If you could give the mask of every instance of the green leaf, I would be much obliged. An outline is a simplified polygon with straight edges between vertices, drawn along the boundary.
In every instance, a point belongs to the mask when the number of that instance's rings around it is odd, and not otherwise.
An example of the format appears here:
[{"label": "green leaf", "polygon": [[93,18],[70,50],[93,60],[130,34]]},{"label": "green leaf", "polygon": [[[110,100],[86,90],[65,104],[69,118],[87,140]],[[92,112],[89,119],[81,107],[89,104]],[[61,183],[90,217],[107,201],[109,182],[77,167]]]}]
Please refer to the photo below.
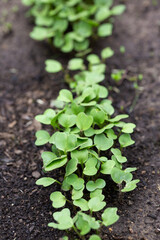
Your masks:
[{"label": "green leaf", "polygon": [[79,190],[83,188],[84,186],[84,181],[81,177],[80,179],[76,174],[70,174],[72,175],[68,176],[66,180],[68,184],[70,184],[75,190]]},{"label": "green leaf", "polygon": [[101,238],[97,235],[93,235],[88,239],[91,240],[101,240]]},{"label": "green leaf", "polygon": [[91,116],[87,116],[85,113],[81,112],[83,113],[79,113],[76,120],[76,124],[78,128],[82,131],[84,131],[90,128],[93,122],[93,117]]},{"label": "green leaf", "polygon": [[52,28],[47,28],[43,27],[35,26],[30,34],[30,37],[34,39],[35,40],[40,41],[54,36],[55,34]]},{"label": "green leaf", "polygon": [[53,60],[46,60],[45,62],[46,66],[45,70],[50,73],[55,73],[61,71],[63,68],[61,64],[62,63],[57,62],[59,61]]},{"label": "green leaf", "polygon": [[127,123],[123,126],[122,131],[122,132],[127,133],[133,133],[133,129],[137,126],[135,124],[131,123]]},{"label": "green leaf", "polygon": [[36,146],[40,146],[45,144],[49,142],[50,136],[48,132],[44,130],[40,130],[36,132],[36,139],[37,137],[35,144]]},{"label": "green leaf", "polygon": [[45,187],[47,187],[51,185],[56,182],[56,180],[52,178],[48,177],[43,177],[39,179],[36,181],[37,186],[38,185],[41,185]]},{"label": "green leaf", "polygon": [[77,23],[74,23],[73,28],[76,33],[81,36],[85,38],[86,38],[92,35],[92,26],[86,22],[82,21],[78,21]]},{"label": "green leaf", "polygon": [[53,222],[48,224],[49,228],[50,227],[56,228],[60,230],[64,230],[72,228],[73,224],[73,220],[70,216],[70,210],[66,208],[63,209],[63,210],[59,212],[55,212],[53,215],[53,217],[58,223],[58,224]]},{"label": "green leaf", "polygon": [[127,160],[127,158],[122,156],[122,154],[120,150],[116,148],[112,148],[111,151],[114,155],[119,163],[125,163]]},{"label": "green leaf", "polygon": [[136,179],[138,180],[134,180],[125,184],[127,185],[120,191],[122,192],[126,192],[133,191],[137,186],[137,182],[138,184],[140,180]]},{"label": "green leaf", "polygon": [[104,188],[106,184],[104,180],[102,179],[98,179],[94,182],[95,181],[89,181],[86,185],[86,189],[91,192],[95,191],[96,189],[100,189]]},{"label": "green leaf", "polygon": [[127,172],[125,172],[115,167],[114,167],[111,172],[111,177],[114,182],[118,184],[120,184],[124,181],[126,182],[130,182],[132,179],[132,174]]},{"label": "green leaf", "polygon": [[107,88],[103,87],[105,86],[99,86],[101,85],[94,84],[93,88],[95,93],[98,98],[106,98],[108,96],[108,92]]},{"label": "green leaf", "polygon": [[70,159],[72,160],[68,161],[66,168],[66,174],[64,175],[68,176],[75,172],[77,169],[78,160],[76,159]]},{"label": "green leaf", "polygon": [[72,200],[77,200],[82,198],[83,196],[84,185],[83,188],[79,190],[77,190],[73,188],[72,193]]},{"label": "green leaf", "polygon": [[103,111],[109,115],[112,115],[114,113],[114,109],[112,105],[112,102],[111,101],[107,99],[107,100],[100,101],[102,102],[96,106],[98,107]]},{"label": "green leaf", "polygon": [[102,37],[106,37],[112,35],[113,25],[109,23],[103,23],[105,24],[101,24],[98,29],[98,36]]},{"label": "green leaf", "polygon": [[78,160],[79,165],[80,164],[83,164],[87,161],[88,157],[88,150],[84,149],[82,150],[76,150],[72,152],[71,153],[71,157],[74,159]]},{"label": "green leaf", "polygon": [[101,201],[103,201],[105,197],[104,196],[102,193],[102,189],[96,189],[96,190],[90,193],[90,198],[98,197],[100,200]]},{"label": "green leaf", "polygon": [[118,122],[122,119],[128,118],[128,115],[126,114],[121,114],[119,115],[118,115],[115,117],[111,119],[108,120],[111,122]]},{"label": "green leaf", "polygon": [[113,129],[108,129],[104,131],[106,132],[104,133],[106,133],[108,138],[110,138],[114,140],[117,139],[117,135],[115,133]]},{"label": "green leaf", "polygon": [[91,54],[87,56],[87,61],[91,64],[99,64],[100,62],[100,61],[99,57],[95,54]]},{"label": "green leaf", "polygon": [[68,69],[71,70],[83,70],[84,68],[83,59],[79,58],[74,58],[70,60],[68,64]]},{"label": "green leaf", "polygon": [[101,53],[101,55],[102,59],[106,59],[112,57],[114,55],[114,51],[109,47],[108,47],[104,49],[103,49]]},{"label": "green leaf", "polygon": [[100,211],[101,210],[106,206],[106,202],[102,201],[101,201],[99,197],[95,197],[91,198],[88,202],[88,206],[91,211],[96,212]]},{"label": "green leaf", "polygon": [[51,171],[55,169],[59,168],[65,165],[67,161],[67,159],[68,158],[64,157],[64,155],[62,156],[58,158],[57,157],[57,161],[56,159],[48,165],[45,167],[45,171]]},{"label": "green leaf", "polygon": [[117,214],[117,208],[109,208],[105,209],[105,210],[102,215],[103,224],[107,227],[113,224],[118,221],[119,217]]},{"label": "green leaf", "polygon": [[90,68],[91,71],[94,72],[102,74],[104,74],[106,70],[106,65],[102,63],[100,64],[92,65]]},{"label": "green leaf", "polygon": [[55,208],[59,208],[63,207],[66,203],[66,199],[64,195],[62,193],[58,191],[55,192],[54,192],[50,195],[50,199],[52,202],[52,206]]},{"label": "green leaf", "polygon": [[79,214],[77,218],[76,225],[77,229],[80,230],[80,233],[82,236],[85,235],[90,232],[91,228],[89,225],[89,223],[83,219],[84,218],[80,215]]},{"label": "green leaf", "polygon": [[76,148],[77,140],[77,139],[76,135],[72,134],[70,134],[63,132],[57,132],[51,137],[50,142],[51,143],[55,144],[56,147],[64,152],[72,151],[72,150]]},{"label": "green leaf", "polygon": [[99,125],[103,124],[105,120],[106,116],[106,114],[104,112],[94,108],[93,110],[92,108],[92,111],[90,113],[93,117],[95,123]]},{"label": "green leaf", "polygon": [[112,147],[114,142],[113,143],[113,139],[108,138],[103,134],[98,134],[100,135],[96,135],[94,138],[94,143],[97,149],[103,151],[105,151],[111,148]]},{"label": "green leaf", "polygon": [[54,110],[52,109],[47,109],[42,115],[38,115],[34,118],[41,123],[48,125],[51,124],[52,119],[56,116],[54,115],[56,115]]},{"label": "green leaf", "polygon": [[67,102],[68,103],[73,101],[73,96],[71,92],[71,91],[64,89],[62,90],[61,90],[59,95],[57,99],[61,101]]},{"label": "green leaf", "polygon": [[115,166],[115,162],[113,160],[109,160],[105,162],[101,165],[101,173],[104,174],[111,174],[111,172],[114,166]]},{"label": "green leaf", "polygon": [[76,120],[76,115],[71,114],[73,115],[65,114],[61,114],[58,119],[59,124],[66,128],[69,128],[73,126],[74,124],[75,126]]},{"label": "green leaf", "polygon": [[109,17],[111,16],[111,12],[109,8],[105,7],[101,7],[97,12],[95,16],[95,18],[98,22],[102,22],[103,21]]},{"label": "green leaf", "polygon": [[74,199],[73,204],[78,207],[83,211],[88,211],[89,210],[88,203],[85,199],[81,198],[82,199],[75,200]]},{"label": "green leaf", "polygon": [[43,166],[44,168],[50,165],[50,168],[52,166],[52,162],[64,159],[66,156],[67,155],[62,155],[59,157],[56,156],[53,152],[45,151],[44,151],[41,156],[43,160]]},{"label": "green leaf", "polygon": [[90,40],[86,39],[82,42],[75,42],[74,45],[74,49],[78,52],[87,50],[89,46],[89,41]]},{"label": "green leaf", "polygon": [[91,157],[93,158],[89,158],[85,164],[85,169],[84,167],[83,173],[88,176],[92,176],[96,175],[96,174],[98,170],[96,167],[98,161],[97,160],[95,157]]},{"label": "green leaf", "polygon": [[120,5],[116,5],[118,6],[113,7],[111,11],[112,15],[120,15],[125,11],[126,7],[125,5],[121,4]]},{"label": "green leaf", "polygon": [[121,146],[122,148],[123,146],[123,148],[131,145],[135,143],[136,142],[132,140],[130,134],[129,134],[125,133],[127,134],[122,134],[119,138],[119,142]]}]

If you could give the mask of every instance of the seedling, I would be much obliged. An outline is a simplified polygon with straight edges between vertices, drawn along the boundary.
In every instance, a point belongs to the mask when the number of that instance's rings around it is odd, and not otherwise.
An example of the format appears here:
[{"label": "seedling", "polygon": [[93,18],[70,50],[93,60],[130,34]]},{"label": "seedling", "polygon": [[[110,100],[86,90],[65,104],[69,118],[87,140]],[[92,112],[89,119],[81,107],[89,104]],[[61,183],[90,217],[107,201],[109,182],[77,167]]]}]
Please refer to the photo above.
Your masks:
[{"label": "seedling", "polygon": [[54,46],[60,50],[65,53],[73,51],[80,52],[85,54],[88,50],[90,43],[90,38],[105,37],[112,35],[113,25],[110,20],[111,17],[122,14],[125,9],[125,5],[120,4],[120,5],[113,6],[114,0],[108,0],[101,1],[93,0],[89,1],[83,0],[63,0],[59,1],[51,0],[46,1],[40,0],[41,1],[33,0],[21,0],[26,6],[30,6],[29,14],[34,17],[36,25],[30,35],[33,39],[37,40],[41,40],[48,39]]},{"label": "seedling", "polygon": [[[42,114],[37,116],[36,119],[43,124],[50,125],[54,128],[53,134],[49,134],[46,130],[41,130],[36,133],[36,145],[40,146],[48,143],[51,144],[51,151],[44,151],[42,154],[44,172],[54,171],[56,169],[61,169],[64,173],[62,180],[48,177],[44,177],[37,180],[37,184],[45,187],[55,184],[61,185],[61,190],[51,193],[50,198],[52,205],[55,209],[62,209],[53,214],[54,222],[49,223],[49,226],[61,230],[74,231],[77,235],[77,239],[84,239],[97,240],[102,239],[95,233],[100,230],[103,225],[107,227],[115,223],[119,218],[116,207],[106,208],[107,205],[103,191],[107,183],[104,175],[108,175],[118,186],[122,186],[120,192],[128,192],[134,190],[139,180],[133,180],[132,172],[137,168],[124,168],[122,164],[127,162],[127,158],[122,153],[123,149],[135,143],[130,136],[133,131],[135,124],[124,122],[128,115],[123,114],[112,117],[114,113],[114,109],[110,100],[106,99],[108,95],[108,90],[99,84],[104,78],[104,71],[94,71],[93,66],[103,64],[98,56],[93,53],[87,56],[89,70],[84,70],[84,63],[82,59],[72,59],[68,65],[69,70],[77,71],[73,77],[74,81],[74,86],[71,91],[65,89],[61,90],[55,104],[57,106],[55,110],[49,109]],[[102,54],[103,58],[109,55],[105,48]],[[90,236],[91,230],[96,232]],[[68,239],[67,235],[64,239]]]}]

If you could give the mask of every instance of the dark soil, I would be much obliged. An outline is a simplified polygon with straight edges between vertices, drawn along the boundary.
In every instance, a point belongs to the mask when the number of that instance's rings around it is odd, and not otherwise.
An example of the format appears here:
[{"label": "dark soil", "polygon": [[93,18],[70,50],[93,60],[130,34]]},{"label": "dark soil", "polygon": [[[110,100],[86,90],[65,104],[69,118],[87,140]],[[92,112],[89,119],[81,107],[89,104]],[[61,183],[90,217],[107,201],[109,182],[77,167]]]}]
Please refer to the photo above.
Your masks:
[{"label": "dark soil", "polygon": [[[34,135],[36,130],[41,129],[41,125],[34,120],[34,116],[50,106],[50,101],[56,97],[60,89],[65,87],[61,74],[49,75],[44,70],[44,59],[55,57],[65,62],[60,53],[52,51],[47,44],[33,41],[29,36],[32,26],[25,17],[25,8],[21,5],[20,0],[1,1],[0,6],[0,127],[0,218],[0,240],[58,240],[62,233],[47,227],[48,222],[52,221],[52,215],[53,209],[49,200],[49,195],[54,189],[43,189],[35,185],[35,180],[42,175],[40,153],[42,149],[34,146],[35,139]],[[107,62],[109,71],[113,69],[127,69],[129,76],[142,72],[144,76],[139,97],[134,108],[135,93],[132,83],[125,81],[119,87],[121,93],[110,92],[115,107],[120,113],[123,105],[125,112],[129,112],[134,107],[130,114],[132,122],[137,123],[137,128],[133,137],[136,141],[135,145],[126,151],[130,166],[138,167],[135,177],[141,180],[136,190],[125,195],[122,201],[112,198],[112,206],[117,206],[121,217],[119,221],[108,230],[104,229],[102,239],[133,240],[160,240],[160,183],[159,178],[160,168],[160,3],[150,0],[127,1],[127,10],[125,14],[117,19],[113,36],[97,44],[95,50],[104,47],[108,44],[116,51],[116,55]],[[8,31],[1,17],[5,15],[5,21],[12,22],[12,31]],[[122,44],[126,47],[126,53],[123,55],[119,53],[119,48]],[[15,5],[19,7],[18,13],[12,10]]]}]

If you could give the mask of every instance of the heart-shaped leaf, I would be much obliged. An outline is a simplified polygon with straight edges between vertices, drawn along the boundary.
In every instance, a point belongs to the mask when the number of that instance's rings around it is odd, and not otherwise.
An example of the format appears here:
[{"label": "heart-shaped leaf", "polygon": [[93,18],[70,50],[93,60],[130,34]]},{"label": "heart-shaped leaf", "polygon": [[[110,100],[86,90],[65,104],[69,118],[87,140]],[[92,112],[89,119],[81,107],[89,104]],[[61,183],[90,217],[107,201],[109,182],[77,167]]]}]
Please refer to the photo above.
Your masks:
[{"label": "heart-shaped leaf", "polygon": [[79,113],[76,120],[76,124],[78,128],[82,131],[84,131],[90,128],[93,122],[93,117],[91,116],[87,116],[85,113],[81,112],[83,113]]},{"label": "heart-shaped leaf", "polygon": [[78,160],[78,163],[81,164],[85,163],[87,161],[88,157],[88,150],[84,149],[82,150],[76,150],[72,152],[71,153],[71,157],[74,159]]},{"label": "heart-shaped leaf", "polygon": [[89,210],[88,203],[85,199],[81,198],[82,199],[75,200],[74,199],[73,204],[78,207],[83,211],[88,211]]},{"label": "heart-shaped leaf", "polygon": [[103,124],[104,121],[106,116],[104,112],[97,109],[93,109],[90,114],[92,115],[95,123],[99,125],[102,124]]},{"label": "heart-shaped leaf", "polygon": [[75,147],[76,149],[77,139],[76,135],[72,134],[70,134],[63,132],[57,132],[51,137],[50,142],[51,143],[52,143],[56,145],[56,147],[64,152],[72,151]]},{"label": "heart-shaped leaf", "polygon": [[52,206],[55,208],[59,208],[63,207],[66,203],[66,199],[64,195],[62,193],[58,191],[55,192],[54,192],[50,195],[50,199],[52,202]]},{"label": "heart-shaped leaf", "polygon": [[70,60],[68,64],[68,69],[71,70],[83,70],[84,68],[83,59],[79,58],[74,58]]},{"label": "heart-shaped leaf", "polygon": [[68,103],[73,101],[73,96],[71,92],[69,90],[63,89],[62,91],[61,89],[59,96],[58,95],[58,100],[65,102],[67,102]]},{"label": "heart-shaped leaf", "polygon": [[119,163],[125,163],[127,160],[127,158],[122,156],[122,154],[120,150],[116,148],[112,148],[111,151],[114,155]]},{"label": "heart-shaped leaf", "polygon": [[77,200],[82,198],[83,196],[83,194],[84,186],[81,188],[83,189],[77,190],[73,188],[72,193],[72,200]]},{"label": "heart-shaped leaf", "polygon": [[59,62],[55,60],[47,60],[45,61],[46,67],[46,71],[50,73],[55,73],[61,71],[63,68],[60,62]]},{"label": "heart-shaped leaf", "polygon": [[42,115],[38,115],[34,118],[41,123],[48,125],[51,124],[52,119],[55,117],[55,111],[52,109],[47,109]]},{"label": "heart-shaped leaf", "polygon": [[127,172],[125,172],[115,167],[114,167],[111,172],[111,177],[114,182],[118,184],[120,184],[124,181],[126,182],[130,182],[132,179],[132,174]]},{"label": "heart-shaped leaf", "polygon": [[106,205],[106,202],[102,201],[101,201],[99,197],[95,197],[91,198],[88,202],[88,206],[91,211],[92,213],[92,211],[95,212],[102,210]]},{"label": "heart-shaped leaf", "polygon": [[111,174],[111,172],[113,168],[115,165],[115,161],[111,160],[109,160],[105,162],[101,165],[101,173],[106,174]]},{"label": "heart-shaped leaf", "polygon": [[70,210],[66,208],[63,209],[63,210],[59,212],[55,212],[53,215],[53,217],[58,223],[58,224],[53,222],[48,224],[49,228],[50,227],[56,228],[60,230],[64,230],[72,228],[73,224],[73,220],[70,216]]},{"label": "heart-shaped leaf", "polygon": [[56,180],[52,178],[48,177],[43,177],[39,179],[36,181],[37,186],[38,185],[41,185],[45,187],[47,187],[51,185],[56,182]]},{"label": "heart-shaped leaf", "polygon": [[115,133],[113,129],[108,129],[104,132],[106,133],[108,138],[110,138],[114,140],[117,139],[117,135]]},{"label": "heart-shaped leaf", "polygon": [[91,176],[96,175],[96,174],[98,170],[96,167],[98,161],[97,160],[95,157],[91,157],[93,158],[89,158],[85,164],[85,169],[84,167],[83,173],[88,176]]},{"label": "heart-shaped leaf", "polygon": [[65,114],[61,114],[58,119],[59,124],[66,128],[69,128],[73,126],[74,124],[75,126],[76,120],[76,115],[71,114],[73,115]]},{"label": "heart-shaped leaf", "polygon": [[102,179],[98,179],[94,182],[95,181],[89,181],[86,185],[87,190],[91,192],[97,190],[95,189],[100,189],[104,188],[106,184],[104,180]]},{"label": "heart-shaped leaf", "polygon": [[137,186],[137,182],[138,184],[140,180],[136,179],[138,180],[134,180],[130,182],[126,183],[125,187],[120,191],[122,192],[126,192],[133,191]]},{"label": "heart-shaped leaf", "polygon": [[104,196],[102,193],[102,189],[96,189],[96,190],[90,193],[90,198],[98,197],[100,200],[101,201],[103,201],[105,197]]},{"label": "heart-shaped leaf", "polygon": [[112,147],[114,142],[113,143],[113,139],[108,138],[103,134],[98,134],[100,135],[96,135],[94,138],[94,143],[97,149],[102,150],[100,151],[105,151],[111,148]]},{"label": "heart-shaped leaf", "polygon": [[84,184],[84,180],[81,178],[77,178],[79,177],[75,174],[71,174],[73,175],[68,176],[66,180],[68,184],[70,184],[75,190],[79,190],[83,188]]},{"label": "heart-shaped leaf", "polygon": [[117,214],[117,208],[109,208],[105,209],[105,210],[102,215],[103,224],[107,227],[113,224],[118,221],[119,217]]},{"label": "heart-shaped leaf", "polygon": [[37,137],[35,144],[35,145],[40,146],[45,144],[48,143],[48,142],[50,138],[50,136],[48,132],[44,130],[40,130],[36,132],[36,139]]},{"label": "heart-shaped leaf", "polygon": [[123,147],[124,148],[129,146],[135,143],[136,142],[132,140],[130,134],[125,133],[127,134],[122,134],[119,138],[119,142],[122,148]]},{"label": "heart-shaped leaf", "polygon": [[123,126],[122,131],[122,132],[127,133],[133,133],[133,129],[137,126],[135,124],[131,123],[127,123]]}]

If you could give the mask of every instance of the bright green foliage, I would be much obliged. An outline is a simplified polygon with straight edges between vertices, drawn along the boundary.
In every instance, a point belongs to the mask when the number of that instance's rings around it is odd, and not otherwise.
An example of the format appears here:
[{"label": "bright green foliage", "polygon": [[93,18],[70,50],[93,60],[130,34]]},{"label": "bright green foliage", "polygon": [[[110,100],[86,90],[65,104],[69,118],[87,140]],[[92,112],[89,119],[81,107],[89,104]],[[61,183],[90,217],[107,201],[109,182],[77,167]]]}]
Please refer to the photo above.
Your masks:
[{"label": "bright green foliage", "polygon": [[56,182],[56,180],[52,178],[48,177],[45,177],[38,179],[36,182],[37,185],[44,185],[42,186],[47,187],[51,185]]},{"label": "bright green foliage", "polygon": [[[34,39],[40,41],[46,39],[50,39],[50,41],[56,48],[60,49],[64,53],[73,51],[74,50],[78,52],[87,51],[90,44],[90,39],[95,35],[100,37],[104,37],[112,35],[113,25],[109,19],[115,15],[119,15],[123,13],[125,9],[125,5],[117,5],[113,7],[114,1],[110,0],[99,1],[95,0],[85,1],[87,0],[61,0],[57,1],[53,0],[21,0],[25,5],[30,6],[29,14],[34,17],[36,25],[30,35]],[[47,62],[47,71],[51,72],[55,72],[59,71],[60,66],[53,62]],[[75,62],[68,67],[73,70],[82,69],[83,65],[79,62]],[[78,67],[79,63],[81,65]]]},{"label": "bright green foliage", "polygon": [[[104,209],[106,205],[105,197],[103,191],[107,184],[103,178],[105,175],[109,175],[114,182],[119,185],[124,183],[125,185],[121,192],[128,192],[134,190],[139,180],[133,180],[132,172],[137,168],[130,168],[124,169],[122,164],[127,162],[127,158],[122,154],[122,150],[134,143],[130,135],[135,127],[135,124],[124,122],[128,115],[124,114],[117,115],[113,117],[114,109],[110,100],[106,99],[108,95],[108,90],[103,86],[98,84],[103,81],[106,69],[102,69],[102,60],[112,56],[113,53],[111,49],[107,48],[102,51],[101,55],[102,59],[95,54],[91,54],[86,58],[88,62],[88,70],[84,69],[83,60],[79,58],[71,60],[68,65],[70,69],[79,71],[72,77],[70,76],[72,91],[64,89],[60,91],[59,95],[56,101],[60,101],[60,106],[58,103],[56,110],[49,109],[45,111],[43,115],[39,115],[35,118],[42,123],[51,125],[56,131],[51,135],[47,132],[43,130],[37,132],[36,137],[37,137],[36,144],[41,145],[48,143],[52,145],[52,151],[42,152],[43,167],[46,172],[63,167],[64,177],[61,183],[61,189],[64,193],[57,191],[52,193],[50,197],[53,208],[62,208],[66,206],[67,201],[79,211],[73,219],[70,216],[70,211],[66,208],[60,212],[54,213],[53,217],[58,223],[50,223],[48,226],[62,230],[72,228],[82,236],[87,234],[92,230],[100,229],[100,224],[106,226],[111,225],[117,221],[119,217],[116,208],[106,208],[101,216],[101,220],[92,217],[87,213],[98,212]],[[42,178],[36,182],[39,185],[48,186],[54,183],[60,183],[56,180],[51,178]],[[89,239],[101,239],[96,235],[92,235]],[[69,199],[65,191],[71,194]]]},{"label": "bright green foliage", "polygon": [[102,215],[103,224],[107,227],[115,223],[119,218],[119,216],[117,214],[117,208],[109,208],[105,209],[105,210]]},{"label": "bright green foliage", "polygon": [[53,215],[53,217],[57,223],[52,222],[48,224],[49,227],[58,228],[56,229],[63,230],[70,229],[73,225],[73,220],[70,215],[70,210],[66,208],[63,209],[63,210],[59,212],[55,212]]},{"label": "bright green foliage", "polygon": [[55,73],[61,71],[63,69],[61,64],[57,61],[55,60],[46,60],[45,64],[46,62],[46,71],[50,73]]},{"label": "bright green foliage", "polygon": [[64,195],[60,192],[56,191],[57,192],[53,192],[50,196],[50,200],[52,201],[52,206],[55,208],[60,208],[64,206],[66,202],[66,199]]},{"label": "bright green foliage", "polygon": [[[46,71],[52,73],[63,72],[65,80],[69,85],[71,90],[64,89],[60,91],[59,95],[56,100],[52,101],[52,105],[55,109],[47,109],[43,114],[36,116],[36,120],[45,125],[51,125],[51,130],[47,131],[41,130],[36,133],[36,145],[41,146],[47,143],[47,149],[51,146],[51,150],[42,152],[43,168],[45,173],[51,172],[53,175],[55,169],[59,172],[57,180],[50,177],[43,177],[37,180],[36,184],[46,187],[55,184],[59,184],[59,191],[55,191],[51,193],[50,198],[53,208],[63,208],[59,211],[54,212],[53,216],[54,222],[49,223],[50,227],[61,230],[74,230],[77,235],[76,240],[82,239],[97,240],[102,240],[97,234],[102,226],[108,227],[116,222],[120,218],[117,214],[117,208],[108,208],[104,209],[107,203],[104,194],[104,188],[107,192],[107,181],[104,175],[109,175],[112,180],[117,184],[123,186],[122,192],[128,192],[135,189],[139,180],[133,180],[132,172],[137,168],[124,168],[122,164],[127,162],[127,158],[122,153],[123,149],[135,143],[130,136],[135,127],[135,124],[124,122],[128,115],[124,114],[118,115],[113,115],[115,111],[113,106],[111,100],[107,99],[108,95],[108,89],[100,84],[105,78],[106,70],[105,61],[114,55],[114,51],[109,47],[104,48],[101,52],[99,56],[91,52],[90,45],[91,38],[104,37],[111,36],[113,31],[112,16],[122,14],[125,9],[125,5],[115,5],[114,0],[22,0],[25,5],[30,6],[30,15],[34,17],[36,25],[30,35],[33,39],[40,40],[49,39],[49,42],[65,53],[73,51],[78,52],[76,56],[69,60],[65,70],[61,63],[55,60],[46,60]],[[123,69],[119,71],[115,70],[111,76],[115,81],[120,81],[124,73]],[[66,235],[63,240],[70,240]],[[70,209],[75,209],[72,213]],[[91,215],[94,211],[94,217]],[[99,212],[103,210],[102,214]],[[70,204],[69,208],[66,207]]]}]

